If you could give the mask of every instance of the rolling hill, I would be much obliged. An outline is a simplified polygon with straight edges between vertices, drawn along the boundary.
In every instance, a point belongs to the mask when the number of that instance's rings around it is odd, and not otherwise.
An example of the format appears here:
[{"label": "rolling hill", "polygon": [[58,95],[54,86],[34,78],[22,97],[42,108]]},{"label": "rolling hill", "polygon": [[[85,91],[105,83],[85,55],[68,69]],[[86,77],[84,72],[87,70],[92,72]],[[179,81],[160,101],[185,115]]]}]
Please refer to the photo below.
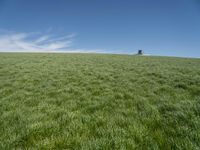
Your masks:
[{"label": "rolling hill", "polygon": [[0,149],[98,149],[200,149],[200,59],[161,57],[118,55],[94,54],[42,54],[8,53],[0,53]]}]

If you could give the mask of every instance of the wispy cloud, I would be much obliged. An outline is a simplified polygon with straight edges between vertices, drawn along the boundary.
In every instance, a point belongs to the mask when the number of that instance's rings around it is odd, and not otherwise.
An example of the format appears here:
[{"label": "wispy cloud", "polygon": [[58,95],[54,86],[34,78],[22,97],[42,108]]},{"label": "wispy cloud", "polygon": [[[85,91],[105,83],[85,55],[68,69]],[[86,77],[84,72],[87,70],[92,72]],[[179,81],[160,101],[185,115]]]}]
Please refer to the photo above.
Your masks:
[{"label": "wispy cloud", "polygon": [[52,52],[67,51],[72,45],[73,38],[77,35],[76,34],[64,35],[63,36],[55,35],[49,33],[44,34],[40,33],[19,33],[8,31],[2,30],[4,31],[0,31],[0,52]]},{"label": "wispy cloud", "polygon": [[77,49],[73,48],[73,40],[78,35],[74,33],[70,34],[62,35],[56,34],[52,34],[52,30],[51,28],[46,32],[42,33],[38,32],[24,33],[19,33],[0,29],[0,52],[37,52],[58,53],[111,53],[122,54],[125,52],[123,51],[115,50],[111,51],[103,49],[91,49],[79,48]]}]

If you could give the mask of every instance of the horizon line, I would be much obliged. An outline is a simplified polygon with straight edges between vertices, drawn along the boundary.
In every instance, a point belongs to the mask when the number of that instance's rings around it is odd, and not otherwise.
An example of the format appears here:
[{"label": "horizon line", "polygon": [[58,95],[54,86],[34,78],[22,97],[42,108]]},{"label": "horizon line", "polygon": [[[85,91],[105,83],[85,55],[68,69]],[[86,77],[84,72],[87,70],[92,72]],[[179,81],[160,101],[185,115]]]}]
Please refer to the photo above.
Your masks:
[{"label": "horizon line", "polygon": [[110,55],[123,55],[134,56],[149,57],[147,56],[152,57],[166,57],[181,58],[187,58],[200,59],[200,57],[184,56],[167,55],[163,55],[147,54],[139,55],[136,53],[120,53],[104,52],[84,52],[76,51],[78,52],[74,51],[6,51],[8,52],[4,51],[0,51],[0,55],[2,53],[22,53],[27,54],[25,53],[30,54],[92,54],[107,55],[105,54]]}]

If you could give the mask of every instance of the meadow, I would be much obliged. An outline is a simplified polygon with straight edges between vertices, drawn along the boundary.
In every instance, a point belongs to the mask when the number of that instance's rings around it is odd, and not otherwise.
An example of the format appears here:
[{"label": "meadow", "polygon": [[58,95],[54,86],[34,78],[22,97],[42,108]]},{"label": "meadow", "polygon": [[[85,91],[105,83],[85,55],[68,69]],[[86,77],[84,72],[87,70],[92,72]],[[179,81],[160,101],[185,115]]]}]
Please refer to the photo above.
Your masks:
[{"label": "meadow", "polygon": [[200,149],[200,59],[162,57],[100,54],[43,54],[9,53],[0,53],[0,149],[59,149],[92,150],[135,149],[154,150],[158,149],[169,150],[171,149],[190,150]]}]

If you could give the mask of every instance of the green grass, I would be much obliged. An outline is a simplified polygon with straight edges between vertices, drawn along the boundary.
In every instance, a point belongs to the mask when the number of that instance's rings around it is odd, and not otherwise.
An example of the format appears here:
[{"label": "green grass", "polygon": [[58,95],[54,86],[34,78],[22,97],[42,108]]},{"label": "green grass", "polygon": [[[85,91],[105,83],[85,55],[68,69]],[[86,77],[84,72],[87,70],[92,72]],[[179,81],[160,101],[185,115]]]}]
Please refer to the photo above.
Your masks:
[{"label": "green grass", "polygon": [[122,55],[72,54],[28,54],[0,53],[0,149],[84,149],[88,150],[101,149],[165,149],[186,149],[184,150],[200,149],[200,59],[173,58],[167,57],[146,57]]}]

